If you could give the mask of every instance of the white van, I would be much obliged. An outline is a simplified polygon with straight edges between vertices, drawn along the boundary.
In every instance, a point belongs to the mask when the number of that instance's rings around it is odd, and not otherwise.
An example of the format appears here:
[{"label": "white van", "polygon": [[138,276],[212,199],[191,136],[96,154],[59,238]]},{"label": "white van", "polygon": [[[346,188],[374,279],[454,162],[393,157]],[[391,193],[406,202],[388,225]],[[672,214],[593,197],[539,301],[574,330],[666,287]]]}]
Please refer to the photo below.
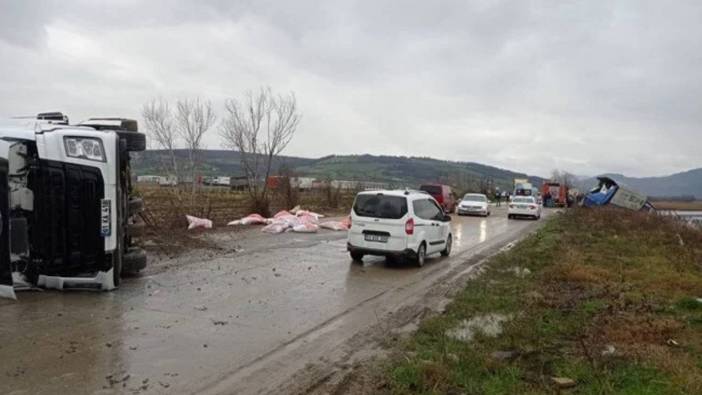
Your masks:
[{"label": "white van", "polygon": [[360,262],[365,255],[392,256],[409,258],[420,266],[424,265],[426,256],[437,252],[446,257],[450,254],[452,246],[452,236],[450,226],[451,217],[446,215],[434,198],[422,191],[401,191],[368,191],[359,193],[355,199],[351,215],[351,227],[348,234],[347,248],[353,260]]}]

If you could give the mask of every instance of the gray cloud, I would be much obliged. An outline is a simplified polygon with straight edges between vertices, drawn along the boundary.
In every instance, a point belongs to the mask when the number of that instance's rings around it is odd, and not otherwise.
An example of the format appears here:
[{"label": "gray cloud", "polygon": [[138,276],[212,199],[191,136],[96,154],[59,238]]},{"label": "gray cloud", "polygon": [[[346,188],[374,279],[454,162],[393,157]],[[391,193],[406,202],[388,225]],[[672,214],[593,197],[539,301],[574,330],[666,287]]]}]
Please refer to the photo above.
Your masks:
[{"label": "gray cloud", "polygon": [[[93,115],[124,115],[138,118],[141,104],[153,96],[175,98],[198,95],[212,100],[220,107],[225,98],[265,84],[281,91],[295,90],[305,117],[288,153],[306,156],[362,152],[428,156],[479,162],[545,175],[556,167],[587,174],[612,171],[636,175],[659,175],[701,166],[702,139],[697,137],[702,118],[702,24],[702,3],[689,1],[667,4],[646,1],[557,3],[551,2],[463,1],[418,2],[394,1],[239,1],[57,1],[33,2],[0,0],[0,114],[28,114],[58,108],[78,119]],[[207,139],[208,147],[219,147],[215,131]]]}]

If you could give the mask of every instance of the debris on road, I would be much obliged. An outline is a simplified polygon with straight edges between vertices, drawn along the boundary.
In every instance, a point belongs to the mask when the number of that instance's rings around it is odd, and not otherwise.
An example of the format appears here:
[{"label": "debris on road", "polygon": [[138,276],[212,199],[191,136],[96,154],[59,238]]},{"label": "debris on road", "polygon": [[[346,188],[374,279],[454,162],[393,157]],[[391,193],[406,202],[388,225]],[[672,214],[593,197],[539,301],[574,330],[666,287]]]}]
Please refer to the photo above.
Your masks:
[{"label": "debris on road", "polygon": [[471,342],[477,332],[481,333],[486,336],[495,337],[501,333],[502,333],[502,324],[510,319],[510,317],[502,314],[493,313],[474,317],[469,320],[462,320],[458,326],[446,331],[446,336],[460,341],[467,342]]},{"label": "debris on road", "polygon": [[601,353],[602,356],[611,356],[615,355],[616,351],[616,348],[612,345],[606,345],[602,352]]},{"label": "debris on road", "polygon": [[212,221],[208,219],[200,218],[188,215],[186,215],[186,218],[188,222],[188,228],[186,229],[190,230],[198,228],[211,229],[213,225]]},{"label": "debris on road", "polygon": [[227,224],[228,226],[241,225],[267,224],[269,220],[258,214],[251,214],[239,220],[232,221]]},{"label": "debris on road", "polygon": [[319,226],[317,224],[311,223],[308,222],[293,226],[292,229],[293,232],[304,233],[315,233],[319,230]]},{"label": "debris on road", "polygon": [[337,231],[349,230],[351,223],[350,215],[341,221],[326,221],[319,224],[320,228],[328,229],[332,230]]},{"label": "debris on road", "polygon": [[[284,210],[278,212],[271,218],[265,218],[258,214],[251,214],[239,220],[229,222],[228,225],[244,225],[265,224],[266,226],[262,228],[262,232],[274,234],[290,231],[302,233],[316,233],[320,228],[319,219],[325,216],[321,214],[301,209],[298,205],[290,211]],[[333,221],[328,221],[331,223],[324,227],[328,229],[335,228],[344,228],[343,221],[337,223]]]},{"label": "debris on road", "polygon": [[572,379],[565,377],[551,377],[551,382],[560,388],[570,388],[575,386],[576,382]]}]

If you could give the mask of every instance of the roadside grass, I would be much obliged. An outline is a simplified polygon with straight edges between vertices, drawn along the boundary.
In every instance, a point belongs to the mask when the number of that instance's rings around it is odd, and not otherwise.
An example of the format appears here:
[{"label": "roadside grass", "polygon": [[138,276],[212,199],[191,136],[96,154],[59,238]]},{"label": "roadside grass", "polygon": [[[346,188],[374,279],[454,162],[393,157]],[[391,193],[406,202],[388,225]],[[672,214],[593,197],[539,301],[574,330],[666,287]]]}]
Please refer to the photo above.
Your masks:
[{"label": "roadside grass", "polygon": [[[593,210],[575,209],[551,219],[543,228],[508,251],[491,259],[483,273],[458,294],[443,314],[423,321],[417,332],[401,342],[384,365],[381,381],[385,392],[435,394],[535,394],[567,392],[585,394],[702,394],[702,303],[696,299],[702,296],[702,233],[668,218],[607,208]],[[498,315],[502,333],[489,333],[492,329],[474,329],[468,339],[450,335],[471,322],[489,322]],[[552,383],[553,376],[573,379],[576,385],[567,390]]]}]

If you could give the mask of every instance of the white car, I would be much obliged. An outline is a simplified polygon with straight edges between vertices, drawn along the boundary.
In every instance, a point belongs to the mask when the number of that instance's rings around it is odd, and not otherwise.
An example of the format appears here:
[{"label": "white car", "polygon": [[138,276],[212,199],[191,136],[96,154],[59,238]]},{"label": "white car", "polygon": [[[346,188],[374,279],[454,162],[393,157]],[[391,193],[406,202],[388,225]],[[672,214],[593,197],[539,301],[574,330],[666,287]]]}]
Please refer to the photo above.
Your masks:
[{"label": "white car", "polygon": [[371,191],[361,192],[356,196],[351,213],[351,227],[348,234],[347,249],[354,261],[359,262],[367,255],[409,258],[419,266],[423,266],[427,255],[438,253],[446,257],[450,254],[452,246],[452,236],[450,226],[450,216],[446,215],[434,198],[420,191]]},{"label": "white car", "polygon": [[508,206],[508,218],[527,217],[538,219],[541,217],[542,207],[534,196],[514,196],[511,200]]},{"label": "white car", "polygon": [[459,203],[456,209],[456,213],[459,215],[473,215],[473,214],[485,216],[489,216],[490,214],[489,203],[486,195],[482,194],[468,193],[462,199]]}]

